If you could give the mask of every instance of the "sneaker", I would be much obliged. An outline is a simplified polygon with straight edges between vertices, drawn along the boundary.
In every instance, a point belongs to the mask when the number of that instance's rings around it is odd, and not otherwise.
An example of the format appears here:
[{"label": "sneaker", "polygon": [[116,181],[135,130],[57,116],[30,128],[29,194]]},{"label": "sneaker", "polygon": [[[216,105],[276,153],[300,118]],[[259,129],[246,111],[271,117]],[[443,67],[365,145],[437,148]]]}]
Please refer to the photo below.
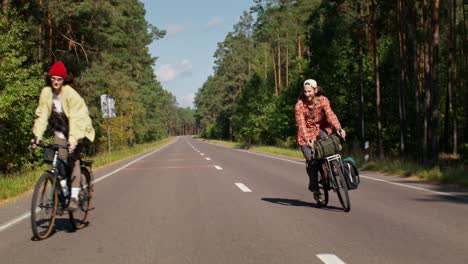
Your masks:
[{"label": "sneaker", "polygon": [[78,209],[78,202],[77,198],[71,198],[70,203],[69,201],[68,209],[69,211],[73,211],[77,209]]},{"label": "sneaker", "polygon": [[320,192],[314,192],[314,198],[319,204],[323,204],[324,200]]}]

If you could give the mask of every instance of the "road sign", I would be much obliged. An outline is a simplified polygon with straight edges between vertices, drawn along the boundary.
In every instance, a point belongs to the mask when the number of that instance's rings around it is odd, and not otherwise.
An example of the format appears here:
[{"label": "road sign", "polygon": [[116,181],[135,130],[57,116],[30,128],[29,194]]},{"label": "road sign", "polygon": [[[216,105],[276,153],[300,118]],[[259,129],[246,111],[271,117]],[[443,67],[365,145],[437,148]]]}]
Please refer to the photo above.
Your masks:
[{"label": "road sign", "polygon": [[107,94],[103,94],[102,96],[101,94],[101,109],[103,114],[102,117],[105,118],[111,118],[116,117],[115,108],[115,101],[112,95]]}]

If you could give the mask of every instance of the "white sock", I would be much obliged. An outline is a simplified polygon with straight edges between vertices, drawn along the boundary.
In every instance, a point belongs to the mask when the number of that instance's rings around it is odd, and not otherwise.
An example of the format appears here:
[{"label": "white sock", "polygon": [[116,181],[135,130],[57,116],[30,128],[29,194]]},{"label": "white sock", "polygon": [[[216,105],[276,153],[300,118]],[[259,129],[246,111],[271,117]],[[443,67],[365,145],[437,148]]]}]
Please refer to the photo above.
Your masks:
[{"label": "white sock", "polygon": [[79,187],[72,187],[71,193],[71,197],[74,198],[78,199],[78,196],[80,189]]}]

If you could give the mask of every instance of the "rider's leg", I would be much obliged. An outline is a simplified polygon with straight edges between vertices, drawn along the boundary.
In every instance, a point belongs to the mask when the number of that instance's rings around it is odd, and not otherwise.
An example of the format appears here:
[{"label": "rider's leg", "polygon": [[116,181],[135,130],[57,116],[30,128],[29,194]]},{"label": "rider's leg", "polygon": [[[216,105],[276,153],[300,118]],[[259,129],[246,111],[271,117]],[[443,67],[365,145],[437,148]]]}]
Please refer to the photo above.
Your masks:
[{"label": "rider's leg", "polygon": [[307,173],[309,177],[309,190],[315,193],[316,193],[319,191],[318,180],[318,174],[320,162],[316,160],[312,160],[308,162],[307,167]]},{"label": "rider's leg", "polygon": [[[60,148],[59,149],[59,158],[63,160],[67,160],[68,155],[67,150],[68,149]],[[54,137],[54,144],[66,145],[67,143],[67,141],[66,140],[61,138],[56,135]]]},{"label": "rider's leg", "polygon": [[[68,153],[67,149],[61,148],[58,149],[59,155],[59,159],[67,161]],[[67,144],[67,141],[64,139],[56,135],[54,137],[54,144],[65,145]],[[66,170],[64,166],[60,161],[58,164],[59,174],[65,177],[66,177]]]},{"label": "rider's leg", "polygon": [[306,171],[309,178],[309,182],[308,189],[313,192],[319,191],[318,190],[318,171],[319,167],[317,161],[313,159],[312,154],[312,149],[311,149],[306,145],[301,145],[301,150],[306,160]]},{"label": "rider's leg", "polygon": [[80,179],[81,173],[80,162],[80,158],[83,147],[83,144],[79,142],[69,160],[72,167],[71,182],[72,183],[71,196],[72,200],[76,200],[74,202],[78,199],[78,195],[80,190]]}]

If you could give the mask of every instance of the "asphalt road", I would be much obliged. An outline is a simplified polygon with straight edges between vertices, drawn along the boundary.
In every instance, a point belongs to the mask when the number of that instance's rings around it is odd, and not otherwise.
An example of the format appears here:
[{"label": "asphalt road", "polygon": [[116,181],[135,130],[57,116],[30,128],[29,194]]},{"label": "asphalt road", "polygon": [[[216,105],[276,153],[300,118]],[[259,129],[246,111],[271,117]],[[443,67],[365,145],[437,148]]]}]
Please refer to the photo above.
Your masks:
[{"label": "asphalt road", "polygon": [[95,209],[91,216],[91,225],[74,233],[66,216],[58,218],[55,232],[47,240],[35,241],[32,237],[28,213],[30,195],[0,207],[0,263],[210,263],[438,263],[468,263],[468,192],[412,180],[363,172],[359,189],[350,192],[351,210],[348,214],[341,210],[336,195],[332,192],[329,207],[317,209],[308,189],[304,161],[231,149],[186,137],[179,137],[175,142],[149,152],[95,171]]}]

